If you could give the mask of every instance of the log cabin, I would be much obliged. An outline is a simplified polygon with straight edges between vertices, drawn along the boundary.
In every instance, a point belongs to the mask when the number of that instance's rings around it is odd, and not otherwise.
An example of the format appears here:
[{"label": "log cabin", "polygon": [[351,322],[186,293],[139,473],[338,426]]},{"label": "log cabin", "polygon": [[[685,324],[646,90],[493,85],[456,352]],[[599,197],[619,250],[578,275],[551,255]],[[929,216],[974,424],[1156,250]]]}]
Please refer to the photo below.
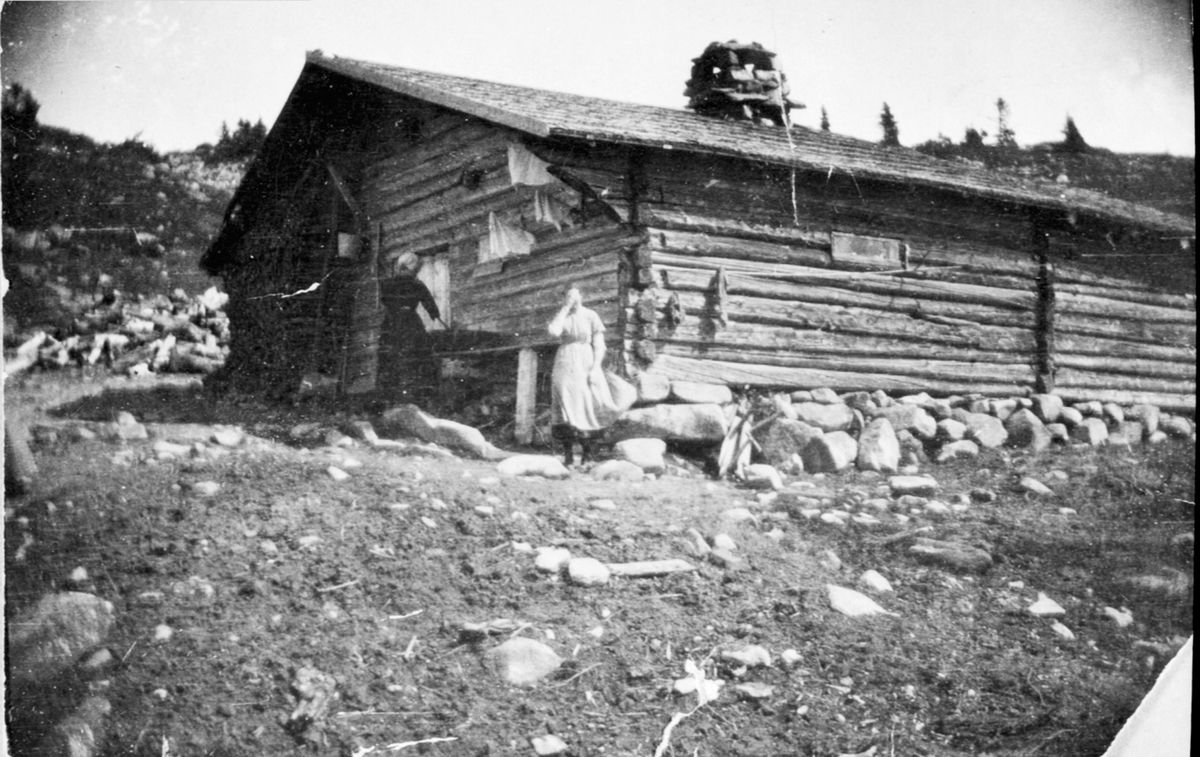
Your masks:
[{"label": "log cabin", "polygon": [[[434,355],[476,357],[518,375],[518,402],[528,409],[539,356],[554,352],[546,327],[568,284],[578,284],[605,324],[611,367],[629,378],[641,373],[734,386],[1017,396],[1049,390],[1069,401],[1145,402],[1193,413],[1195,405],[1195,220],[1086,190],[1023,178],[790,124],[784,107],[766,113],[723,90],[745,117],[718,107],[699,107],[693,70],[691,111],[630,104],[377,64],[314,52],[234,197],[202,266],[225,280],[233,338],[227,376],[253,386],[296,386],[306,372],[332,377],[345,393],[377,391],[402,378],[389,354],[413,346],[388,317],[390,283],[415,262],[440,311],[440,323],[420,311]],[[781,83],[763,57],[730,77]]]}]

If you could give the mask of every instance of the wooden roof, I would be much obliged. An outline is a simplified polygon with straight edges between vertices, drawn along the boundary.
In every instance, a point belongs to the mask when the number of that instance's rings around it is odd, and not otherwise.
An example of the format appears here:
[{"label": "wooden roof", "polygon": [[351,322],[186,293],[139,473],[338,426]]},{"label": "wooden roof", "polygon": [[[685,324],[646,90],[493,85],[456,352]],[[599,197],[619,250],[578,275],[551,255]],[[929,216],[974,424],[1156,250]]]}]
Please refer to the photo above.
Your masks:
[{"label": "wooden roof", "polygon": [[227,254],[252,219],[267,187],[278,183],[279,162],[293,159],[307,137],[290,132],[288,122],[307,96],[306,82],[317,72],[332,73],[539,137],[573,139],[739,158],[801,169],[909,185],[922,186],[1096,218],[1100,221],[1175,237],[1195,238],[1195,220],[1096,192],[1026,179],[928,156],[907,148],[885,148],[875,143],[799,126],[788,129],[742,121],[719,120],[689,111],[627,103],[435,73],[310,52],[307,64],[278,120],[230,204],[221,232],[202,258],[202,266],[215,274],[227,261]]},{"label": "wooden roof", "polygon": [[847,136],[795,126],[789,130],[742,121],[720,120],[681,110],[627,103],[453,76],[315,53],[307,54],[308,63],[351,78],[542,137],[572,138],[743,158],[811,170],[842,172],[861,178],[922,185],[1057,210],[1094,215],[1108,221],[1175,235],[1195,236],[1195,220],[1089,190],[1062,187],[1048,182],[1024,179],[929,156],[908,148],[889,148]]}]

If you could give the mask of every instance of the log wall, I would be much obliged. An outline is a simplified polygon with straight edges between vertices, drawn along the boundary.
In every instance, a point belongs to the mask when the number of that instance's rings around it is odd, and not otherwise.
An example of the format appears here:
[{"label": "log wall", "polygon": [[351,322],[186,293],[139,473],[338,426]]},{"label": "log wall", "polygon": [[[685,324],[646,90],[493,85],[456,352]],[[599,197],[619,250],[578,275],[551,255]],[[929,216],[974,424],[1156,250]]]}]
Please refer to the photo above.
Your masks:
[{"label": "log wall", "polygon": [[1098,399],[1126,404],[1145,402],[1173,409],[1195,410],[1196,382],[1195,256],[1175,245],[1114,246],[1105,240],[1090,244],[1082,243],[1055,245],[1063,250],[1054,269],[1055,309],[1054,351],[1056,392],[1069,400]]},{"label": "log wall", "polygon": [[[558,308],[567,285],[578,284],[584,293],[586,304],[598,312],[612,336],[619,344],[622,314],[618,292],[624,248],[638,242],[616,224],[601,218],[579,218],[561,230],[534,224],[534,192],[558,198],[564,205],[580,205],[578,193],[564,184],[529,187],[512,186],[508,168],[508,145],[521,138],[510,131],[457,115],[443,114],[429,121],[416,145],[404,145],[365,168],[361,192],[364,210],[371,219],[381,253],[381,275],[387,276],[392,262],[406,253],[445,255],[449,258],[452,327],[454,331],[497,336],[508,348],[549,344],[546,326]],[[531,254],[479,265],[479,244],[489,236],[489,218],[492,213],[509,224],[534,230],[538,240]]]},{"label": "log wall", "polygon": [[[839,390],[945,391],[1018,394],[1028,392],[1036,382],[1033,363],[1037,266],[1018,247],[1029,235],[1029,222],[1013,209],[957,200],[952,215],[919,192],[880,188],[852,178],[799,174],[768,168],[754,170],[734,161],[681,161],[672,156],[655,156],[645,161],[645,194],[638,200],[638,217],[647,227],[646,243],[635,259],[650,270],[651,285],[637,298],[654,302],[653,322],[644,318],[647,308],[630,301],[626,333],[637,368],[678,378],[743,385],[807,387],[826,386]],[[908,261],[882,271],[878,262],[852,257],[834,259],[832,231],[902,240]],[[682,321],[675,324],[667,311],[681,307]]]},{"label": "log wall", "polygon": [[[1021,395],[1044,385],[1073,400],[1091,397],[1195,409],[1195,257],[1123,239],[1116,257],[1111,230],[1096,227],[1057,232],[1049,247],[1035,245],[1038,216],[1019,206],[949,193],[869,182],[841,172],[797,172],[735,160],[601,145],[591,149],[545,140],[535,148],[573,180],[587,185],[644,235],[631,256],[630,286],[621,292],[625,309],[624,354],[628,370],[662,373],[677,379],[744,385]],[[833,255],[833,232],[901,240],[905,260],[882,272],[878,262]]]}]

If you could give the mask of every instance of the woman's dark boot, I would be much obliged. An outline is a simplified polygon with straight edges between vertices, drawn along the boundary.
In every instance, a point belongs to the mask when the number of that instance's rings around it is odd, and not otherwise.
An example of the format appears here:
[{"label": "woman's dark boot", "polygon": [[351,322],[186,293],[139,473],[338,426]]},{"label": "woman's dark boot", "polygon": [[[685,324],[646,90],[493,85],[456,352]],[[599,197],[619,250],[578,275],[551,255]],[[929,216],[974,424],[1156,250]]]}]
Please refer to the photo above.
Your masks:
[{"label": "woman's dark boot", "polygon": [[559,424],[552,427],[551,432],[552,438],[564,445],[564,465],[569,466],[574,465],[574,444],[576,440],[576,430],[571,426],[567,424]]}]

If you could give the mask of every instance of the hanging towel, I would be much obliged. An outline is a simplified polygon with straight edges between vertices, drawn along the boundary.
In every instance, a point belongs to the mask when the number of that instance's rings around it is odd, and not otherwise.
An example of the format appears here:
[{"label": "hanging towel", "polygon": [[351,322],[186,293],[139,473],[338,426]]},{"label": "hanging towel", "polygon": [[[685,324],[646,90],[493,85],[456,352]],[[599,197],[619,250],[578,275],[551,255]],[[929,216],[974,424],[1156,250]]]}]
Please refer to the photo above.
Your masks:
[{"label": "hanging towel", "polygon": [[478,262],[482,263],[488,261],[529,254],[536,240],[532,234],[521,229],[510,226],[497,218],[493,211],[489,216],[489,234],[486,240],[482,240],[480,245]]},{"label": "hanging towel", "polygon": [[555,226],[556,230],[562,231],[563,226],[569,227],[574,225],[570,217],[568,205],[564,203],[555,196],[536,190],[534,196],[534,215],[536,221],[549,223]]},{"label": "hanging towel", "polygon": [[559,181],[548,172],[549,164],[536,156],[522,145],[511,142],[508,147],[508,161],[511,184],[518,185],[538,186],[555,183]]}]

